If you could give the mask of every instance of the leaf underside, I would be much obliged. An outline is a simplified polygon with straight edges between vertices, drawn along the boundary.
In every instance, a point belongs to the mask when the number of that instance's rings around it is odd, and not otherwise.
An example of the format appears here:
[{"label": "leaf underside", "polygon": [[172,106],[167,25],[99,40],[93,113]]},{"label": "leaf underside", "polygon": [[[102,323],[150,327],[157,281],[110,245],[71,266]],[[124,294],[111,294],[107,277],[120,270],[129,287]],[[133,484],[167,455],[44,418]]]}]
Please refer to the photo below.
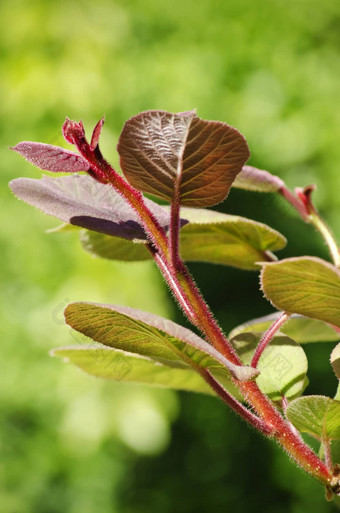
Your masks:
[{"label": "leaf underside", "polygon": [[[101,233],[129,240],[137,239],[146,241],[147,237],[138,217],[130,205],[109,185],[101,184],[89,176],[71,175],[73,176],[53,177],[44,176],[40,179],[19,178],[10,182],[11,189],[16,196],[47,214],[56,217],[64,222]],[[157,218],[160,224],[166,229],[169,224],[169,213],[151,200],[145,199],[147,205]]]},{"label": "leaf underside", "polygon": [[149,358],[108,347],[103,346],[99,347],[84,347],[74,346],[54,349],[51,354],[72,363],[87,373],[97,377],[123,382],[139,383],[149,385],[196,392],[214,395],[214,393],[197,372],[188,367],[186,368],[173,368],[155,361]]},{"label": "leaf underside", "polygon": [[127,121],[121,133],[117,149],[120,156],[120,165],[127,180],[137,189],[171,201],[174,191],[179,190],[181,204],[194,207],[211,206],[225,199],[234,180],[249,157],[248,145],[242,135],[235,129],[224,123],[216,121],[206,121],[197,117],[194,111],[175,114],[157,110],[143,112]]},{"label": "leaf underside", "polygon": [[284,182],[278,177],[272,174],[267,171],[258,169],[254,167],[245,165],[247,166],[243,166],[242,170],[237,176],[234,181],[232,185],[234,187],[252,191],[269,193],[270,192],[275,192],[279,190],[285,186]]}]

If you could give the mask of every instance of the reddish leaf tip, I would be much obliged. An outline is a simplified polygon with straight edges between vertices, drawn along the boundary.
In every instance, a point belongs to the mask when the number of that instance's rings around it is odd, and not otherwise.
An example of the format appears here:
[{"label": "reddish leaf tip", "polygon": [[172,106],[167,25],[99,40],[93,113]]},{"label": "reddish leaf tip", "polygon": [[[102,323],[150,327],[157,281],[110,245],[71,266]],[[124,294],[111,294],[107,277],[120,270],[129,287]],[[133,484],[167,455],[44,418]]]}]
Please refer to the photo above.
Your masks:
[{"label": "reddish leaf tip", "polygon": [[75,138],[84,137],[85,137],[85,132],[84,127],[82,121],[77,122],[70,120],[67,116],[66,118],[62,128],[62,132],[65,139],[65,140],[71,144],[74,144],[75,140]]}]

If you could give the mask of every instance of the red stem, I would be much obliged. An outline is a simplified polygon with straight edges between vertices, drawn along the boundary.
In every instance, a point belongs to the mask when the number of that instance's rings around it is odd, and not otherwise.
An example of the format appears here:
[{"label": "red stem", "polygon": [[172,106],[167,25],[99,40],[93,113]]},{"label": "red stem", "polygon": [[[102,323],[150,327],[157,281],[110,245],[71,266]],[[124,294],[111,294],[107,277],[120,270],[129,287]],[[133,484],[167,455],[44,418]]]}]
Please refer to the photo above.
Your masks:
[{"label": "red stem", "polygon": [[328,469],[331,471],[333,470],[332,456],[331,449],[330,440],[326,439],[327,440],[323,440],[324,457],[325,463]]},{"label": "red stem", "polygon": [[278,192],[295,208],[300,215],[304,221],[309,222],[309,215],[303,202],[297,197],[288,189],[286,187],[282,187]]},{"label": "red stem", "polygon": [[274,322],[266,332],[260,341],[256,349],[253,357],[250,365],[256,368],[258,364],[260,358],[264,350],[271,341],[277,332],[289,318],[291,314],[282,313],[282,315],[276,320]]},{"label": "red stem", "polygon": [[[205,302],[189,272],[180,258],[178,248],[178,233],[171,244],[173,254],[170,261],[168,241],[165,232],[156,219],[144,203],[142,194],[125,182],[102,157],[98,147],[93,151],[87,142],[84,134],[74,136],[73,141],[82,155],[89,163],[95,177],[104,183],[110,183],[129,203],[137,213],[145,230],[154,246],[154,254],[156,262],[175,296],[193,324],[198,326],[215,348],[234,364],[242,365],[241,360],[230,343],[221,330]],[[275,438],[287,451],[301,467],[327,485],[331,484],[332,475],[328,468],[308,446],[291,430],[290,426],[282,417],[276,408],[262,392],[254,381],[240,382],[234,382],[249,403],[258,413],[268,433],[272,433]],[[177,210],[173,210],[173,219],[177,222],[178,215]],[[173,229],[172,238],[178,232],[175,224]],[[210,377],[204,376],[211,382],[211,386],[215,386]],[[228,394],[224,399],[231,402]],[[242,414],[240,408],[238,413]]]},{"label": "red stem", "polygon": [[233,397],[233,396],[228,393],[220,383],[218,383],[208,370],[201,368],[198,371],[204,379],[225,403],[238,414],[247,422],[258,430],[263,434],[269,436],[273,433],[272,429],[256,415]]},{"label": "red stem", "polygon": [[175,184],[171,206],[171,219],[169,233],[169,240],[170,258],[172,265],[174,269],[178,268],[180,264],[180,246],[179,242],[180,226],[180,197],[179,182],[175,182]]}]

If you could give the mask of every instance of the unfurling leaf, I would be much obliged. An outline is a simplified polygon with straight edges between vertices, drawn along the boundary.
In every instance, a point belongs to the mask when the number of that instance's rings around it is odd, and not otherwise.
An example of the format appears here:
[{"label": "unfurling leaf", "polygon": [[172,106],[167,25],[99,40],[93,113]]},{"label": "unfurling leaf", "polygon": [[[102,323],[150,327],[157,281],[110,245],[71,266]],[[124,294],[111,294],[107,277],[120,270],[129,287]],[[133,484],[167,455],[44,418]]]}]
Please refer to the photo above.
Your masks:
[{"label": "unfurling leaf", "polygon": [[65,313],[66,322],[73,328],[94,340],[107,346],[148,357],[165,365],[177,368],[185,368],[190,365],[195,369],[206,368],[213,373],[217,373],[222,376],[228,381],[231,375],[241,381],[246,381],[258,375],[258,371],[250,367],[237,366],[228,361],[213,347],[189,330],[161,317],[131,308],[112,305],[99,305],[87,303],[74,303],[67,306]]},{"label": "unfurling leaf", "polygon": [[75,365],[87,373],[94,376],[102,378],[110,379],[121,382],[130,382],[162,387],[208,394],[214,394],[213,390],[209,387],[199,374],[189,367],[185,368],[172,368],[146,357],[107,347],[83,347],[75,346],[55,349],[51,352],[52,356],[60,357]]},{"label": "unfurling leaf", "polygon": [[234,180],[249,157],[248,145],[242,135],[235,129],[224,123],[216,121],[205,121],[196,116],[194,111],[175,114],[168,112],[155,110],[141,113],[127,121],[122,131],[117,148],[120,156],[120,162],[124,175],[133,186],[142,191],[170,201],[172,200],[174,192],[178,190],[182,205],[197,207],[204,206],[211,206],[225,199]]},{"label": "unfurling leaf", "polygon": [[[181,217],[189,222],[180,230],[180,239],[181,255],[184,261],[197,261],[228,265],[247,270],[257,270],[260,266],[256,263],[267,258],[266,252],[279,250],[285,246],[286,240],[280,233],[261,223],[237,216],[232,216],[209,210],[201,209],[181,208]],[[93,232],[86,232],[81,234],[81,240],[84,248],[91,253],[104,258],[129,261],[136,260],[144,260],[152,257],[143,245],[126,242],[122,244],[120,240]]]},{"label": "unfurling leaf", "polygon": [[[85,175],[74,175],[55,178],[45,176],[41,179],[20,178],[13,180],[10,184],[11,189],[17,197],[47,213],[67,223],[110,235],[129,240],[137,239],[146,241],[147,237],[136,213],[122,197],[122,196],[109,185],[102,184]],[[169,214],[158,205],[150,200],[145,199],[147,205],[157,218],[160,224],[166,229],[169,224]]]},{"label": "unfurling leaf", "polygon": [[335,373],[338,379],[340,380],[340,343],[336,345],[331,354],[331,356],[330,360]]},{"label": "unfurling leaf", "polygon": [[[280,329],[280,332],[283,333],[299,343],[324,342],[330,342],[339,340],[340,336],[336,329],[324,322],[319,320],[305,317],[297,314],[293,314]],[[282,312],[275,312],[275,313],[262,317],[248,321],[241,325],[236,327],[229,333],[229,337],[232,338],[239,334],[254,331],[262,332],[267,330],[271,325],[275,321],[282,315]]]},{"label": "unfurling leaf", "polygon": [[101,132],[102,128],[104,124],[105,119],[104,117],[99,120],[94,129],[92,135],[90,145],[91,150],[95,150],[96,149],[98,145]]},{"label": "unfurling leaf", "polygon": [[53,172],[60,172],[64,173],[69,172],[76,172],[87,171],[90,167],[90,166],[85,159],[76,153],[57,146],[36,142],[25,142],[17,143],[17,146],[10,148],[18,153],[31,163],[41,169]]},{"label": "unfurling leaf", "polygon": [[[279,335],[274,337],[270,343],[263,352],[258,363],[258,370],[261,372],[256,381],[262,392],[269,396],[274,401],[281,402],[282,398],[292,399],[300,395],[303,391],[306,385],[306,376],[308,364],[306,356],[300,345],[290,338],[284,335]],[[250,364],[256,348],[262,336],[262,333],[254,332],[239,334],[231,340],[244,365]]]},{"label": "unfurling leaf", "polygon": [[279,262],[264,264],[261,274],[261,284],[263,292],[277,309],[290,313],[296,313],[327,322],[340,328],[340,271],[333,265],[321,259],[313,257],[298,257],[283,260]]},{"label": "unfurling leaf", "polygon": [[232,186],[243,189],[253,191],[270,193],[268,192],[275,192],[279,190],[285,186],[284,182],[278,177],[264,170],[261,170],[251,166],[243,166],[242,170],[237,176],[234,181]]},{"label": "unfurling leaf", "polygon": [[286,411],[287,417],[298,430],[302,432],[308,433],[320,440],[334,440],[340,438],[340,402],[325,396],[312,395],[294,399],[289,405]]}]

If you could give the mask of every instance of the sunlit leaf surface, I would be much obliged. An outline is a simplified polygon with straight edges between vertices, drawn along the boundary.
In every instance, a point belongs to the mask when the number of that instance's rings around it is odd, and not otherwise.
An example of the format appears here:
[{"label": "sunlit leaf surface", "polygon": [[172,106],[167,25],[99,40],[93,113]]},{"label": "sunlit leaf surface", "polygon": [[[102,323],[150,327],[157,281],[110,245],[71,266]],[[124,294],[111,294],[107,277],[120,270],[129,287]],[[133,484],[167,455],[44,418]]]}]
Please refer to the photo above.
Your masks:
[{"label": "sunlit leaf surface", "polygon": [[340,328],[340,271],[330,263],[315,257],[296,257],[264,265],[261,275],[262,288],[266,296],[277,309],[292,313],[296,313],[324,321],[334,325]]},{"label": "sunlit leaf surface", "polygon": [[230,375],[241,381],[245,381],[253,378],[258,374],[258,370],[248,367],[235,365],[227,360],[209,344],[189,330],[167,319],[131,308],[112,305],[99,305],[87,303],[72,303],[65,309],[65,320],[73,328],[94,340],[108,346],[134,353],[151,358],[166,365],[177,368],[185,368],[189,365],[196,369],[203,367],[214,373],[215,371],[229,379]]},{"label": "sunlit leaf surface", "polygon": [[250,156],[246,141],[237,130],[224,123],[217,121],[205,121],[196,116],[195,111],[174,114],[169,112],[155,110],[141,113],[126,122],[122,131],[117,149],[120,155],[120,162],[124,175],[133,186],[143,191],[171,201],[174,191],[179,190],[182,205],[193,206],[211,206],[225,199],[234,180]]},{"label": "sunlit leaf surface", "polygon": [[321,440],[332,440],[340,438],[340,402],[325,396],[312,395],[303,397],[296,399],[290,403],[286,411],[287,417],[299,431],[307,433]]}]

